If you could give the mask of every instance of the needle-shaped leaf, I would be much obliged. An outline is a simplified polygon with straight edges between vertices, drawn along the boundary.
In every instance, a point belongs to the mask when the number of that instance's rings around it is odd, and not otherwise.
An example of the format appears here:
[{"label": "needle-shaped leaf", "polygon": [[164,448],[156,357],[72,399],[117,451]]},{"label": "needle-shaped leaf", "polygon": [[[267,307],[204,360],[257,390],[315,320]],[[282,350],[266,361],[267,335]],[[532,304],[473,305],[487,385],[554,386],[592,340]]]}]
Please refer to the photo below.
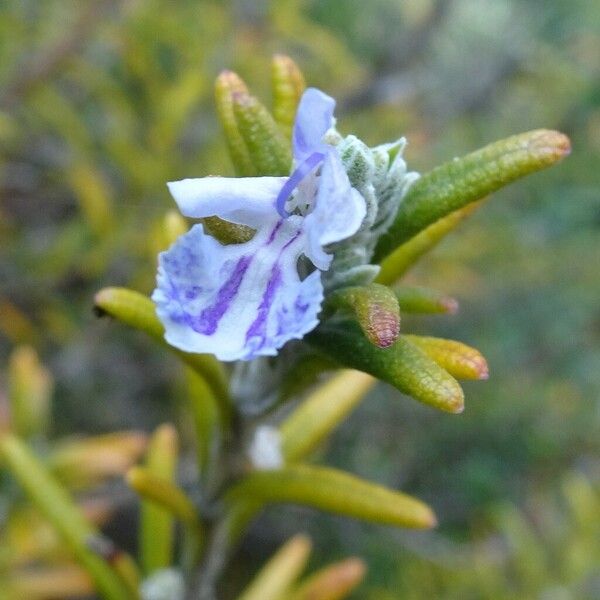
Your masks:
[{"label": "needle-shaped leaf", "polygon": [[273,96],[273,115],[281,130],[287,139],[291,138],[293,125],[298,104],[305,87],[304,77],[296,64],[290,57],[280,54],[276,54],[273,58],[271,70],[271,76]]},{"label": "needle-shaped leaf", "polygon": [[[171,537],[173,530],[173,517],[183,522],[181,551],[182,562],[187,570],[198,563],[204,543],[204,529],[197,510],[191,499],[172,480],[153,473],[149,468],[133,467],[126,475],[127,484],[143,498],[141,528],[147,527],[147,536],[142,533],[141,540],[142,557],[146,557],[146,566],[148,574],[159,572],[161,568],[167,568],[173,564],[173,547]],[[159,564],[167,558],[169,562],[160,568]],[[154,549],[146,545],[154,543]]]},{"label": "needle-shaped leaf", "polygon": [[238,598],[238,600],[281,600],[287,594],[298,577],[304,569],[311,551],[311,542],[305,535],[297,535],[290,540],[282,547],[275,554],[259,572],[250,584]]},{"label": "needle-shaped leaf", "polygon": [[399,337],[395,344],[386,349],[377,348],[370,343],[355,324],[350,322],[337,323],[339,324],[322,325],[307,337],[307,341],[330,357],[335,358],[341,365],[366,372],[392,385],[404,393],[419,401],[444,411],[459,414],[464,408],[464,397],[462,389],[456,380],[423,352],[403,336]]},{"label": "needle-shaped leaf", "polygon": [[128,471],[126,478],[128,485],[142,497],[162,507],[182,522],[201,531],[201,526],[195,506],[185,493],[171,481],[160,476],[154,474],[146,467],[134,467]]},{"label": "needle-shaped leaf", "polygon": [[[141,566],[146,575],[170,566],[173,560],[174,542],[174,521],[171,512],[153,501],[143,501],[140,514],[139,542]],[[172,425],[166,424],[157,428],[150,440],[147,453],[145,473],[159,482],[165,482],[162,486],[157,486],[157,493],[173,486],[178,461],[179,445],[177,433]],[[128,475],[128,480],[131,486],[135,487]]]},{"label": "needle-shaped leaf", "polygon": [[344,370],[320,386],[305,399],[283,422],[280,427],[281,441],[281,449],[285,460],[291,462],[296,461],[304,457],[323,441],[360,401],[376,382],[374,378],[360,371]]},{"label": "needle-shaped leaf", "polygon": [[108,542],[101,538],[99,533],[85,518],[66,490],[57,482],[45,467],[19,438],[11,434],[0,434],[0,459],[23,488],[31,501],[57,530],[64,542],[78,562],[88,571],[100,593],[108,600],[132,600],[137,597],[129,583],[117,569],[114,560],[117,554],[111,544],[110,558],[104,557],[103,552],[96,551],[93,547],[96,541],[101,540],[105,546]]},{"label": "needle-shaped leaf", "polygon": [[171,244],[180,236],[184,234],[188,230],[188,226],[184,217],[176,210],[169,210],[165,215],[163,219],[162,226],[165,243],[163,249],[167,248]]},{"label": "needle-shaped leaf", "polygon": [[379,283],[389,285],[394,283],[398,280],[426,253],[438,244],[448,233],[452,231],[481,205],[481,202],[474,202],[441,218],[418,233],[410,239],[399,246],[381,261],[381,269],[377,276],[375,281]]},{"label": "needle-shaped leaf", "polygon": [[199,471],[204,481],[211,477],[211,466],[215,466],[215,460],[221,439],[221,431],[224,425],[222,421],[218,403],[211,388],[207,385],[206,380],[191,369],[186,369],[187,395],[196,434],[196,447]]},{"label": "needle-shaped leaf", "polygon": [[2,593],[7,595],[0,595],[3,600],[43,600],[49,598],[76,598],[93,596],[95,591],[93,580],[85,570],[73,565],[54,565],[56,566],[29,568],[11,572],[6,583],[2,582]]},{"label": "needle-shaped leaf", "polygon": [[353,557],[328,566],[309,577],[301,583],[291,596],[289,600],[339,600],[346,598],[348,594],[358,586],[363,579],[366,571],[366,565],[361,559]]},{"label": "needle-shaped leaf", "polygon": [[238,75],[231,71],[225,69],[217,78],[215,84],[215,97],[217,112],[219,117],[233,165],[238,176],[253,176],[258,174],[257,170],[253,163],[245,141],[239,130],[233,107],[233,95],[239,93],[248,93],[247,87]]},{"label": "needle-shaped leaf", "polygon": [[281,132],[277,124],[267,109],[255,97],[243,92],[235,92],[232,97],[234,114],[240,131],[258,175],[265,176],[285,176],[289,174],[292,162],[291,151],[291,145]]},{"label": "needle-shaped leaf", "polygon": [[9,389],[8,394],[10,405],[11,425],[13,430],[19,435],[26,438],[37,435],[47,434],[53,383],[52,375],[40,362],[34,349],[28,346],[20,346],[12,354],[9,361],[8,378]]},{"label": "needle-shaped leaf", "polygon": [[71,166],[67,173],[68,182],[73,190],[77,199],[81,213],[91,231],[99,237],[107,236],[114,225],[112,206],[112,192],[108,183],[97,168],[83,161]]},{"label": "needle-shaped leaf", "polygon": [[422,502],[407,495],[361,479],[352,475],[327,467],[300,464],[287,466],[281,469],[265,471],[255,471],[233,486],[226,495],[226,499],[233,501],[244,499],[262,501],[266,503],[289,503],[307,505],[324,511],[373,522],[403,527],[428,528],[435,526],[436,520],[432,510]]},{"label": "needle-shaped leaf", "polygon": [[187,232],[189,228],[185,218],[177,210],[170,210],[160,218],[156,220],[148,236],[148,247],[149,255],[153,258],[160,252],[167,250],[177,238]]},{"label": "needle-shaped leaf", "polygon": [[121,476],[139,459],[146,449],[147,445],[147,436],[143,433],[135,431],[125,431],[82,438],[68,439],[56,444],[50,454],[48,463],[54,475],[65,485],[70,488],[84,488],[96,485],[111,477]]},{"label": "needle-shaped leaf", "polygon": [[412,335],[405,335],[406,339],[419,348],[433,360],[453,376],[459,379],[469,379],[480,380],[487,379],[489,375],[487,362],[479,351],[461,342],[440,338]]},{"label": "needle-shaped leaf", "polygon": [[452,160],[426,173],[412,185],[403,200],[394,221],[388,231],[380,239],[375,250],[375,260],[380,260],[392,252],[395,248],[440,219],[470,203],[476,201],[514,181],[519,178],[552,165],[570,152],[570,141],[564,134],[550,130],[535,130],[497,141],[463,157]]},{"label": "needle-shaped leaf", "polygon": [[219,403],[225,417],[229,414],[229,407],[228,402],[229,396],[227,378],[222,364],[212,355],[186,353],[178,350],[166,343],[164,339],[164,329],[155,312],[155,307],[151,299],[137,292],[124,288],[104,288],[95,295],[95,310],[99,316],[108,315],[134,328],[144,332],[157,341],[175,353],[185,363],[206,379]]},{"label": "needle-shaped leaf", "polygon": [[265,502],[260,500],[249,498],[241,498],[233,502],[230,502],[225,508],[224,523],[224,527],[227,539],[230,545],[235,545],[246,531],[251,522],[261,511],[264,507]]},{"label": "needle-shaped leaf", "polygon": [[378,284],[373,284],[366,286],[356,286],[341,288],[327,297],[327,305],[331,308],[340,309],[353,315],[368,340],[373,344],[381,348],[387,348],[395,342],[399,334],[400,324],[400,315],[398,301],[395,294],[388,287]]},{"label": "needle-shaped leaf", "polygon": [[437,313],[450,314],[456,313],[458,309],[458,301],[440,292],[428,288],[412,286],[395,286],[393,290],[397,298],[401,311],[408,313],[416,313],[433,314]]}]

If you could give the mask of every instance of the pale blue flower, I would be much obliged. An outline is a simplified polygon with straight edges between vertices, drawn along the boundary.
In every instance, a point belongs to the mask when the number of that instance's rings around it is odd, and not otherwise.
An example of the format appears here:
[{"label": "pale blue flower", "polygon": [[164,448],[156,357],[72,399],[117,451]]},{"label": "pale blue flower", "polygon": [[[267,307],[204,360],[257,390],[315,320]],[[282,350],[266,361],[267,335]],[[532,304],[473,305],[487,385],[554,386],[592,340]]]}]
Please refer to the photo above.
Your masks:
[{"label": "pale blue flower", "polygon": [[[323,295],[321,272],[329,268],[333,256],[326,252],[326,246],[347,238],[357,232],[365,216],[365,201],[358,191],[352,188],[335,148],[322,141],[333,122],[334,99],[311,87],[303,94],[298,110],[293,135],[294,169],[290,177],[225,178],[217,177],[184,180],[167,184],[183,215],[195,218],[213,216],[256,229],[254,237],[246,243],[224,245],[204,232],[201,224],[195,225],[160,256],[156,290],[152,296],[168,342],[184,351],[215,354],[221,360],[247,360],[260,356],[273,356],[289,340],[301,338],[317,326]],[[303,278],[299,275],[298,262],[302,254],[317,268]]]}]

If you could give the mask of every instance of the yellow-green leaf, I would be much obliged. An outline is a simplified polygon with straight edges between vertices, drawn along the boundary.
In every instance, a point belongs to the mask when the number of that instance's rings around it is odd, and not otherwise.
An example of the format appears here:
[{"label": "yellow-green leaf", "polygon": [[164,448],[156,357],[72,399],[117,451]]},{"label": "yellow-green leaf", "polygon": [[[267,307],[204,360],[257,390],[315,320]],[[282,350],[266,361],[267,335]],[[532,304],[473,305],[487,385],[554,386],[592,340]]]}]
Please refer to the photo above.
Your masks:
[{"label": "yellow-green leaf", "polygon": [[0,434],[0,459],[23,488],[32,502],[56,529],[78,562],[85,568],[92,578],[99,592],[108,600],[133,600],[137,597],[133,592],[129,583],[116,569],[114,565],[92,548],[94,541],[100,538],[99,532],[87,521],[66,490],[60,485],[20,439],[12,434]]},{"label": "yellow-green leaf", "polygon": [[289,174],[292,162],[290,142],[285,138],[270,113],[255,97],[243,92],[233,94],[233,109],[238,126],[240,132],[259,175],[264,176],[285,176]]},{"label": "yellow-green leaf", "polygon": [[366,570],[365,562],[358,558],[349,558],[335,564],[329,565],[306,579],[291,596],[290,600],[342,600],[363,581]]},{"label": "yellow-green leaf", "polygon": [[280,426],[281,442],[281,449],[285,460],[291,462],[299,460],[307,455],[332,432],[335,427],[346,417],[376,382],[374,378],[360,371],[344,370],[320,386],[305,399],[287,418]]},{"label": "yellow-green leaf", "polygon": [[455,314],[458,310],[458,304],[457,300],[437,291],[428,288],[412,286],[396,286],[393,290],[398,301],[401,311],[408,313],[415,313],[434,314],[438,313],[449,314]]},{"label": "yellow-green leaf", "polygon": [[267,503],[289,503],[307,505],[324,511],[373,522],[403,527],[420,528],[429,528],[435,526],[436,520],[433,511],[422,502],[407,495],[361,479],[352,475],[327,467],[297,464],[290,465],[278,470],[255,471],[233,486],[225,496],[229,503],[243,499],[261,501]]},{"label": "yellow-green leaf", "polygon": [[352,286],[339,289],[330,294],[327,299],[327,306],[340,309],[351,314],[356,320],[368,340],[373,344],[381,348],[387,348],[395,342],[399,334],[400,326],[400,315],[398,301],[394,293],[388,287],[378,284],[372,284],[365,286]]},{"label": "yellow-green leaf", "polygon": [[258,174],[250,156],[248,149],[238,127],[233,108],[233,95],[239,93],[248,93],[247,87],[237,74],[225,69],[217,78],[215,84],[215,98],[217,111],[224,133],[231,159],[238,176],[253,176]]},{"label": "yellow-green leaf", "polygon": [[[141,505],[139,535],[140,561],[145,575],[149,575],[158,570],[169,567],[173,563],[174,539],[174,520],[171,512],[153,500],[148,501],[144,500]],[[155,487],[156,493],[171,489],[176,475],[179,451],[178,435],[174,427],[168,423],[157,428],[150,440],[147,453],[145,473],[154,480],[163,483]],[[129,476],[133,471],[128,471],[128,483],[136,489],[134,483],[138,483],[137,472],[134,466],[134,476]],[[145,492],[151,491],[151,486],[146,486]]]},{"label": "yellow-green leaf", "polygon": [[391,347],[385,349],[377,348],[370,343],[355,324],[349,321],[337,324],[323,324],[307,337],[307,341],[343,366],[360,370],[368,373],[391,384],[404,393],[424,403],[448,412],[461,413],[464,407],[464,397],[462,389],[454,378],[402,335]]},{"label": "yellow-green leaf", "polygon": [[124,288],[113,288],[101,289],[95,296],[95,310],[99,316],[108,315],[134,328],[144,332],[176,354],[185,363],[206,379],[214,393],[225,416],[229,415],[229,395],[227,378],[223,366],[214,356],[206,354],[195,354],[183,352],[166,343],[164,339],[164,327],[156,315],[155,307],[151,299],[137,292]]},{"label": "yellow-green leaf", "polygon": [[474,202],[449,214],[433,223],[399,246],[383,259],[380,264],[381,269],[376,278],[377,283],[389,285],[394,283],[402,277],[419,259],[423,255],[437,245],[447,234],[453,230],[464,220],[480,206],[481,202]]},{"label": "yellow-green leaf", "polygon": [[297,109],[298,104],[305,87],[304,77],[296,64],[290,57],[281,54],[277,54],[273,57],[271,73],[271,77],[273,94],[273,116],[286,138],[290,139]]},{"label": "yellow-green leaf", "polygon": [[303,535],[297,535],[290,540],[281,548],[277,552],[258,573],[250,584],[238,598],[238,600],[282,600],[304,568],[309,557],[312,545],[309,539]]},{"label": "yellow-green leaf", "polygon": [[432,337],[412,335],[405,335],[406,339],[419,348],[433,360],[453,376],[459,379],[473,379],[478,380],[487,379],[489,375],[487,362],[483,356],[478,350],[458,341]]},{"label": "yellow-green leaf", "polygon": [[375,260],[379,260],[392,252],[395,248],[440,219],[470,203],[476,201],[521,177],[553,165],[570,152],[570,141],[566,136],[556,131],[539,129],[516,135],[493,143],[466,156],[449,161],[425,174],[413,184],[407,193],[390,228],[379,240],[375,252]]}]

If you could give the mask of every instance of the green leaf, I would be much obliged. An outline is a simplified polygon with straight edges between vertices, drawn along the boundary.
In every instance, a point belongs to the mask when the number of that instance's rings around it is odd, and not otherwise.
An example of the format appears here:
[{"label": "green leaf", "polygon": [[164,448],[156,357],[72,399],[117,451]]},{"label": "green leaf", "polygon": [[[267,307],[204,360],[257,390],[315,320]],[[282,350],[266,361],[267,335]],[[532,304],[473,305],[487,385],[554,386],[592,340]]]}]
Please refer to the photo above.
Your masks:
[{"label": "green leaf", "polygon": [[487,379],[489,375],[487,362],[478,350],[458,341],[439,338],[413,335],[406,335],[405,338],[420,349],[439,365],[453,376],[459,379],[471,379],[478,380]]},{"label": "green leaf", "polygon": [[438,313],[449,314],[455,314],[458,309],[458,302],[453,298],[434,290],[428,288],[412,286],[397,286],[392,289],[396,295],[401,311],[408,313],[434,314]]},{"label": "green leaf", "polygon": [[239,130],[233,108],[233,95],[239,93],[248,93],[247,87],[238,75],[226,69],[217,78],[215,84],[215,98],[217,111],[225,137],[231,159],[237,176],[254,176],[259,173],[254,165],[243,137]]},{"label": "green leaf", "polygon": [[[141,518],[142,533],[141,542],[142,557],[146,559],[145,572],[149,575],[161,569],[170,567],[173,563],[173,517],[183,522],[181,551],[183,563],[187,569],[193,568],[197,563],[202,551],[205,535],[196,507],[189,497],[170,479],[154,473],[148,468],[134,467],[128,471],[126,479],[128,484],[143,498]],[[160,566],[167,559],[167,563]],[[143,534],[145,527],[147,533]]]},{"label": "green leaf", "polygon": [[[150,468],[134,467],[127,472],[127,484],[144,498],[160,506],[182,522],[201,531],[201,524],[194,504],[185,493],[170,480],[153,473]],[[159,543],[157,538],[154,543]]]},{"label": "green leaf", "polygon": [[68,493],[52,476],[42,464],[19,438],[11,434],[1,434],[0,439],[0,458],[25,491],[32,502],[55,528],[77,561],[86,569],[93,579],[98,590],[107,600],[131,600],[137,597],[121,574],[117,572],[114,563],[102,557],[101,553],[92,549],[93,542],[99,540],[108,543],[85,518]]},{"label": "green leaf", "polygon": [[230,410],[227,376],[222,365],[214,356],[206,354],[195,354],[183,352],[166,343],[164,339],[164,329],[155,312],[155,307],[151,299],[135,291],[124,288],[113,288],[101,289],[95,296],[95,310],[98,316],[108,315],[134,328],[144,332],[177,355],[180,359],[200,375],[204,377],[214,393],[224,417],[228,418]]},{"label": "green leaf", "polygon": [[375,378],[359,371],[345,370],[333,377],[310,394],[283,422],[280,427],[281,441],[281,450],[286,461],[293,462],[305,457],[327,437],[333,430],[352,410],[376,382]]},{"label": "green leaf", "polygon": [[550,130],[534,130],[498,141],[463,157],[452,160],[425,174],[411,186],[403,200],[393,223],[388,231],[380,238],[375,251],[375,260],[380,260],[396,248],[433,223],[468,204],[478,200],[523,176],[553,165],[570,152],[570,141],[564,134]]},{"label": "green leaf", "polygon": [[10,357],[8,372],[8,397],[10,405],[11,428],[19,435],[25,438],[48,433],[53,381],[51,374],[40,362],[34,349],[28,346],[21,346],[16,348]]},{"label": "green leaf", "polygon": [[449,214],[430,225],[409,240],[399,246],[381,261],[381,269],[375,280],[379,284],[391,285],[398,280],[426,253],[438,244],[447,234],[453,230],[464,220],[480,206],[481,202],[474,202],[462,208]]},{"label": "green leaf", "polygon": [[344,310],[354,316],[366,337],[373,344],[381,348],[386,348],[392,345],[399,335],[400,323],[400,315],[398,302],[394,293],[388,287],[378,284],[373,284],[366,286],[357,286],[347,287],[334,291],[327,299],[327,306]]},{"label": "green leaf", "polygon": [[386,349],[377,348],[370,343],[354,323],[345,322],[339,324],[321,325],[306,338],[308,342],[346,367],[353,368],[366,372],[391,384],[401,391],[421,402],[451,413],[460,413],[464,408],[464,397],[462,389],[456,380],[418,348],[402,336],[390,347]]},{"label": "green leaf", "polygon": [[261,512],[264,507],[264,502],[259,500],[247,498],[241,498],[233,502],[230,502],[225,508],[225,512],[223,520],[223,526],[226,534],[226,538],[231,546],[235,545],[243,535],[254,518]]},{"label": "green leaf", "polygon": [[287,139],[291,138],[294,121],[299,101],[305,88],[305,83],[304,78],[296,63],[289,57],[281,54],[277,54],[273,56],[271,71],[271,76],[273,95],[273,115],[282,132]]},{"label": "green leaf", "polygon": [[112,190],[100,171],[84,161],[71,165],[67,172],[68,181],[77,199],[83,217],[92,232],[99,237],[106,237],[114,226],[112,207]]},{"label": "green leaf", "polygon": [[195,428],[196,438],[196,446],[198,462],[198,468],[205,484],[213,474],[212,470],[216,467],[215,461],[221,440],[222,430],[225,426],[221,419],[222,415],[213,392],[204,379],[191,369],[186,369],[187,396]]},{"label": "green leaf", "polygon": [[296,535],[281,548],[275,554],[259,572],[250,584],[238,598],[238,600],[281,600],[289,591],[293,584],[304,569],[309,557],[312,545],[309,539],[303,535]]},{"label": "green leaf", "polygon": [[[174,540],[174,521],[171,513],[163,507],[158,505],[154,500],[142,502],[140,517],[139,537],[140,559],[142,568],[146,576],[161,569],[169,567],[173,563]],[[159,481],[165,481],[164,485],[156,488],[157,493],[172,485],[176,473],[178,460],[178,438],[177,433],[173,426],[167,424],[158,427],[152,436],[148,447],[145,472]],[[133,488],[138,479],[131,481],[128,475],[128,481]]]},{"label": "green leaf", "polygon": [[255,97],[243,92],[235,92],[233,96],[233,108],[238,127],[259,176],[285,176],[289,174],[292,162],[290,142],[285,139],[278,126],[269,112]]},{"label": "green leaf", "polygon": [[420,501],[402,493],[368,482],[349,474],[327,467],[307,465],[292,465],[276,470],[253,472],[231,488],[225,497],[229,502],[244,499],[250,499],[273,503],[290,503],[306,505],[325,511],[373,522],[403,527],[420,528],[430,528],[436,525],[435,516],[429,507]]},{"label": "green leaf", "polygon": [[204,225],[205,231],[225,245],[236,243],[243,243],[248,241],[255,235],[255,230],[247,226],[229,222],[216,216],[211,216],[200,219]]}]

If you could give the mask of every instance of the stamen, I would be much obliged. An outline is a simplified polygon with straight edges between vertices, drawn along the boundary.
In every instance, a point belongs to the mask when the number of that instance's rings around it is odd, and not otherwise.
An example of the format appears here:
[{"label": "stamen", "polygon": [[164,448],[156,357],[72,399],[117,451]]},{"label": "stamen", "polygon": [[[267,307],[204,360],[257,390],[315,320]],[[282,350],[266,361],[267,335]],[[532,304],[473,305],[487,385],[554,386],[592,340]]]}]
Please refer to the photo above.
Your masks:
[{"label": "stamen", "polygon": [[325,158],[325,153],[321,152],[314,152],[305,159],[293,172],[284,184],[277,197],[276,206],[278,212],[282,218],[286,218],[290,215],[285,209],[285,203],[294,191],[299,185]]}]

